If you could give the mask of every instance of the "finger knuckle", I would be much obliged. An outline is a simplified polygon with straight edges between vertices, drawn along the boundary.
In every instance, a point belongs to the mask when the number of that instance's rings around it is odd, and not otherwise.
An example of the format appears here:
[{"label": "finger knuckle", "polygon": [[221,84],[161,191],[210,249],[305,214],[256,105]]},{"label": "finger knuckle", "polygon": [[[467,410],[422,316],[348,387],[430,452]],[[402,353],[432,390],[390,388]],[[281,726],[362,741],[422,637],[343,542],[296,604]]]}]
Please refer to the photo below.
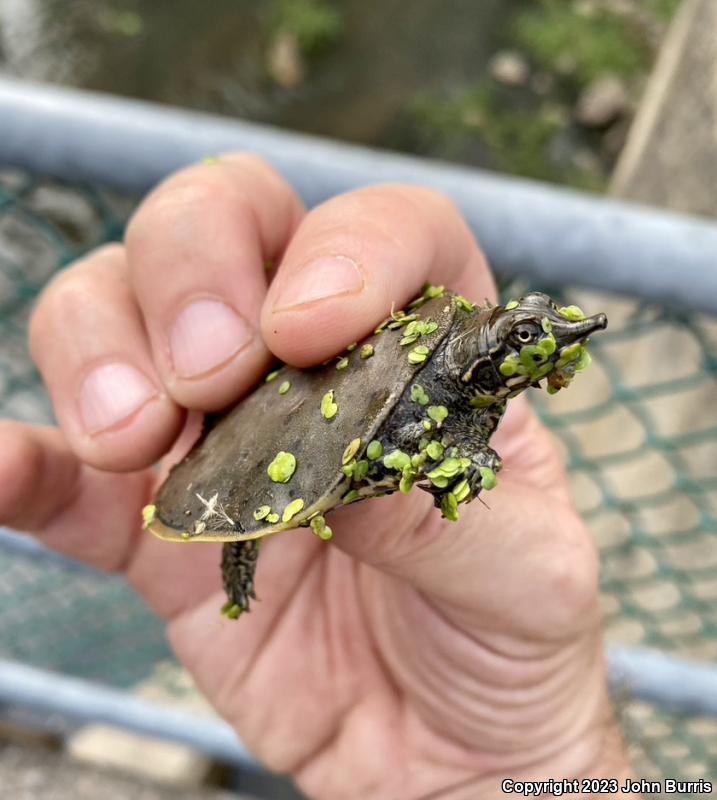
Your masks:
[{"label": "finger knuckle", "polygon": [[198,220],[225,217],[229,210],[235,220],[250,216],[249,201],[236,188],[226,175],[217,174],[211,177],[185,179],[167,184],[150,196],[131,219],[126,229],[125,240],[130,256],[143,248],[150,248],[160,245],[169,237],[176,236],[181,238],[196,228]]},{"label": "finger knuckle", "polygon": [[284,184],[284,180],[280,173],[263,157],[253,153],[235,151],[224,154],[220,158],[220,162],[226,162],[234,167],[238,167],[252,173],[256,174],[260,177],[274,181],[280,181]]},{"label": "finger knuckle", "polygon": [[407,184],[393,184],[389,185],[395,193],[413,206],[422,214],[439,212],[444,215],[446,214],[462,220],[462,213],[452,199],[446,194],[430,187]]},{"label": "finger knuckle", "polygon": [[29,341],[31,356],[37,362],[41,353],[41,346],[47,337],[58,324],[72,325],[72,321],[89,300],[90,304],[96,301],[90,282],[90,276],[84,262],[79,262],[55,277],[45,288],[32,312],[29,322]]}]

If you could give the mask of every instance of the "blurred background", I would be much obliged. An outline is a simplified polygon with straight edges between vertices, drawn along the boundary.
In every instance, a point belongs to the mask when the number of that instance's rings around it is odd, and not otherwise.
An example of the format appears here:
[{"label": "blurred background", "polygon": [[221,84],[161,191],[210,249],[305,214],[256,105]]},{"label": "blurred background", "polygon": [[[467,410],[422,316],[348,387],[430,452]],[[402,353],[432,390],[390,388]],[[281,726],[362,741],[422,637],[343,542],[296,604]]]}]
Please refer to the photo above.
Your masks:
[{"label": "blurred background", "polygon": [[[388,0],[215,0],[204,5],[188,0],[0,0],[0,77],[55,83],[178,106],[535,179],[712,217],[717,214],[717,7],[712,0],[417,0],[409,4]],[[595,347],[595,365],[570,392],[537,407],[554,432],[571,472],[576,499],[596,537],[604,560],[603,601],[610,642],[651,647],[711,664],[717,663],[717,322],[708,316],[566,286],[537,286],[587,306],[608,311],[612,327]],[[0,547],[0,658],[107,686],[194,713],[210,713],[169,652],[162,628],[120,581],[22,550]],[[97,798],[102,791],[114,798],[212,797],[297,798],[290,784],[254,774],[183,746],[144,738],[98,725],[83,725],[9,703],[0,704],[0,784],[3,797]],[[50,422],[52,411],[27,354],[24,328],[34,298],[55,271],[103,241],[118,239],[136,201],[104,186],[63,182],[0,163],[0,414],[17,419]],[[717,779],[717,721],[705,714],[672,712],[632,698],[626,685],[618,696],[619,711],[640,775]],[[523,275],[500,276],[506,298],[529,285]]]},{"label": "blurred background", "polygon": [[231,115],[340,139],[490,167],[498,170],[599,190],[604,189],[621,150],[661,40],[680,0],[456,0],[448,4],[433,0],[416,0],[408,7],[397,0],[216,0],[202,7],[191,0],[156,3],[127,0],[0,0],[2,27],[0,62],[6,75],[60,83]]}]

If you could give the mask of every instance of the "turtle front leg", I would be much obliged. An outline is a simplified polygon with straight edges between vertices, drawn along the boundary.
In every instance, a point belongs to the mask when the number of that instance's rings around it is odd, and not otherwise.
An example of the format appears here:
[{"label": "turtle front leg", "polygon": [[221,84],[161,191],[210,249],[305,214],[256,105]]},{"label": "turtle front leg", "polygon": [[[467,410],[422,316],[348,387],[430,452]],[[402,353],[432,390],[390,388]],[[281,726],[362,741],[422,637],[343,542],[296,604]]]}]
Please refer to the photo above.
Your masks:
[{"label": "turtle front leg", "polygon": [[434,504],[441,509],[444,517],[452,521],[457,521],[459,517],[458,505],[469,502],[479,495],[481,491],[493,489],[497,484],[496,473],[502,468],[502,461],[494,450],[482,442],[464,444],[459,448],[451,448],[447,450],[443,459],[427,470],[425,474],[431,484],[427,488],[434,496]]},{"label": "turtle front leg", "polygon": [[249,599],[257,599],[254,590],[254,578],[260,543],[260,539],[224,543],[222,555],[222,572],[224,589],[229,600],[222,609],[222,613],[231,619],[236,619],[244,612],[249,611]]},{"label": "turtle front leg", "polygon": [[493,449],[487,446],[483,446],[468,455],[471,459],[471,464],[466,471],[465,477],[468,481],[471,495],[470,499],[477,496],[482,490],[492,490],[497,484],[496,473],[500,471],[503,465],[501,458]]}]

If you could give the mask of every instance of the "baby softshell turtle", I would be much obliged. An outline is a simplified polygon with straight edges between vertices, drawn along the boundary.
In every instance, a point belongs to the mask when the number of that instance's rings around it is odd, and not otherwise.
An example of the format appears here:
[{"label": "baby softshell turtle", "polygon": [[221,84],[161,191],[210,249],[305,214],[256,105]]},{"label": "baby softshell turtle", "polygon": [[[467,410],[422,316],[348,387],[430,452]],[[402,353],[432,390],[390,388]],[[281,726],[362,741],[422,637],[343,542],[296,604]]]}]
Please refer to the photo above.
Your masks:
[{"label": "baby softshell turtle", "polygon": [[446,520],[458,521],[460,505],[495,487],[502,460],[488,444],[511,398],[544,379],[547,391],[554,394],[590,363],[585,345],[589,336],[608,325],[604,313],[587,318],[577,306],[559,307],[546,295],[535,291],[501,306],[478,306],[440,287],[430,286],[404,311],[393,312],[365,341],[353,344],[338,359],[311,370],[284,367],[269,374],[262,385],[226,414],[208,418],[201,439],[167,477],[154,502],[143,510],[145,527],[164,540],[225,542],[221,569],[228,601],[223,610],[231,619],[239,616],[254,598],[254,572],[261,538],[304,526],[325,541],[332,537],[324,516],[337,506],[398,491],[409,493],[415,486],[431,494]]}]

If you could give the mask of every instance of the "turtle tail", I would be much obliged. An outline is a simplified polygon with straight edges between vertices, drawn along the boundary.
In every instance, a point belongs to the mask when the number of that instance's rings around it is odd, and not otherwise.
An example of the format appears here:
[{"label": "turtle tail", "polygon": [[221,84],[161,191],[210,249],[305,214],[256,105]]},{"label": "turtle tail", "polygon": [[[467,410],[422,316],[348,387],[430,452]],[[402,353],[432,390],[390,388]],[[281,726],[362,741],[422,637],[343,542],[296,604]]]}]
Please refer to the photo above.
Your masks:
[{"label": "turtle tail", "polygon": [[222,571],[224,588],[228,597],[228,601],[222,609],[222,613],[232,619],[236,619],[244,612],[249,611],[249,599],[257,599],[254,590],[254,578],[260,543],[259,539],[224,543],[222,555]]}]

